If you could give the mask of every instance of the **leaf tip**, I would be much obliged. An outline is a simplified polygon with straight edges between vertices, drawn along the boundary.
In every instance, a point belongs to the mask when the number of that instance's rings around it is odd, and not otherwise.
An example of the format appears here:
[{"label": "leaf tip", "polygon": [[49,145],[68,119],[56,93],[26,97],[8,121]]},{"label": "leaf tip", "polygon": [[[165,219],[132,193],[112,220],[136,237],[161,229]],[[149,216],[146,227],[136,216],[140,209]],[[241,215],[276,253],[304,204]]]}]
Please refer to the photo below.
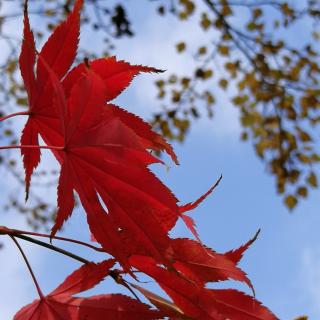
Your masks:
[{"label": "leaf tip", "polygon": [[29,198],[29,185],[26,185],[25,190],[25,202],[27,202]]}]

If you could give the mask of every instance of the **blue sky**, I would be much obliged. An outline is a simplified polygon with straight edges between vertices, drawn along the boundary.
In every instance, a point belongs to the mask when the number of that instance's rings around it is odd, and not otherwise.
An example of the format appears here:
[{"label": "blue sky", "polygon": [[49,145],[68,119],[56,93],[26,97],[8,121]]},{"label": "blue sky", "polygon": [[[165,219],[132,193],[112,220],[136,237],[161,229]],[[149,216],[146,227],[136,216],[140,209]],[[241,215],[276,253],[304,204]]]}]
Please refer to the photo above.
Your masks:
[{"label": "blue sky", "polygon": [[[237,112],[229,103],[224,94],[220,94],[215,109],[215,118],[211,121],[203,119],[196,122],[184,144],[173,145],[182,165],[175,167],[167,158],[170,169],[157,166],[153,168],[159,176],[175,193],[182,202],[192,201],[207,190],[222,173],[224,179],[211,197],[191,214],[197,221],[199,233],[204,243],[218,251],[225,251],[238,246],[248,240],[261,227],[262,232],[255,244],[249,249],[241,264],[255,286],[257,298],[270,308],[281,320],[289,320],[299,315],[308,314],[311,320],[320,318],[320,237],[318,229],[320,224],[320,190],[313,191],[306,202],[301,202],[292,214],[284,208],[281,198],[276,195],[273,178],[267,174],[263,164],[256,156],[250,143],[241,143],[239,137],[240,129]],[[193,64],[191,57],[177,55],[173,46],[183,36],[195,46],[202,40],[199,29],[189,24],[175,24],[174,19],[165,20],[152,15],[152,8],[149,4],[140,11],[138,7],[134,8],[135,17],[142,22],[136,26],[138,37],[121,41],[115,51],[118,57],[134,63],[145,64],[167,69],[169,73],[174,72],[184,72]],[[0,251],[1,270],[0,277],[0,319],[12,319],[14,313],[22,306],[38,296],[20,255],[9,240],[5,240],[5,249]],[[80,264],[43,249],[23,243],[25,249],[44,291],[49,293],[63,278]],[[153,82],[157,79],[158,75],[141,75],[125,93],[117,100],[118,104],[148,119],[158,106]],[[87,241],[89,237],[82,210],[77,210],[66,226],[64,235],[79,237]],[[23,218],[15,213],[3,213],[0,224],[18,228],[26,228]],[[93,292],[114,292],[122,289],[107,281]],[[1,181],[1,189],[4,195],[14,181],[7,173]],[[189,234],[182,224],[178,224],[175,230],[174,236],[185,236]],[[83,30],[81,45],[95,45],[93,40]],[[50,192],[38,190],[43,195],[55,202],[55,190],[51,188]],[[43,158],[42,166],[55,165],[54,160],[46,154]],[[70,246],[69,248],[88,258],[92,257],[90,252]],[[246,287],[230,282],[226,284],[247,291]],[[17,131],[21,126],[23,121],[17,121]]]}]

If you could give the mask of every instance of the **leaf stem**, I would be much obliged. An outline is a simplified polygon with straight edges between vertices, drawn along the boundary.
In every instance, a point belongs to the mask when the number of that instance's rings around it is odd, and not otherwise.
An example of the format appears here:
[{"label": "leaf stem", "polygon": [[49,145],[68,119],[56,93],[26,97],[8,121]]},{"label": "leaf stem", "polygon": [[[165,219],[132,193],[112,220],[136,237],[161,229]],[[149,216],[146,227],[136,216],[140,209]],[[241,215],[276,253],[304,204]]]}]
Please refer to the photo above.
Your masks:
[{"label": "leaf stem", "polygon": [[57,150],[61,151],[64,150],[64,147],[53,146],[49,146],[25,145],[12,145],[8,146],[0,146],[0,150],[9,149],[42,149]]},{"label": "leaf stem", "polygon": [[9,234],[10,237],[14,237],[22,239],[26,241],[34,243],[38,245],[49,249],[60,253],[69,257],[85,264],[89,263],[90,262],[86,259],[72,253],[68,251],[63,249],[39,240],[20,234],[15,234],[13,235]]},{"label": "leaf stem", "polygon": [[0,122],[1,122],[8,119],[16,116],[24,115],[28,115],[31,113],[28,111],[24,111],[26,112],[19,112],[13,113],[11,114],[0,118]]},{"label": "leaf stem", "polygon": [[[37,289],[37,290],[41,300],[44,297],[39,286],[34,274],[28,261],[23,251],[19,244],[15,238],[19,238],[36,244],[70,257],[76,260],[85,264],[91,262],[81,257],[70,252],[55,246],[36,239],[31,238],[22,234],[18,234],[14,233],[15,230],[4,227],[0,227],[0,234],[8,234],[16,244],[24,258],[32,277]],[[114,271],[109,271],[109,275],[116,283],[121,285],[125,287],[140,301],[140,300],[126,282],[119,274]],[[5,232],[8,230],[8,233]],[[9,231],[14,231],[12,232]]]},{"label": "leaf stem", "polygon": [[80,241],[75,239],[68,238],[56,236],[52,236],[47,234],[38,233],[15,229],[10,229],[10,234],[14,235],[14,236],[18,234],[19,235],[24,235],[22,234],[40,237],[42,237],[64,241],[73,243],[85,246],[99,252],[104,252],[103,248],[100,248],[85,242]]},{"label": "leaf stem", "polygon": [[[30,232],[20,231],[22,230],[11,229],[4,226],[0,226],[0,235],[8,235],[14,242],[18,248],[22,255],[28,268],[33,280],[39,295],[40,299],[43,299],[44,297],[39,285],[27,258],[16,238],[19,238],[29,242],[34,243],[38,245],[60,253],[76,260],[85,264],[88,264],[90,261],[72,253],[68,251],[47,243],[27,236],[21,233],[28,234],[41,237],[41,236],[50,238],[49,235]],[[116,283],[121,285],[125,287],[140,301],[139,297],[135,293],[129,285],[121,276],[122,270],[110,270],[109,275]],[[54,237],[55,239],[60,240],[67,241],[87,246],[93,249],[99,251],[103,250],[86,243],[77,240],[66,238],[58,237]]]},{"label": "leaf stem", "polygon": [[22,248],[18,242],[13,235],[9,235],[12,240],[13,240],[20,252],[27,266],[32,278],[35,285],[40,298],[41,299],[45,298],[42,292],[38,282],[33,271],[29,262]]}]

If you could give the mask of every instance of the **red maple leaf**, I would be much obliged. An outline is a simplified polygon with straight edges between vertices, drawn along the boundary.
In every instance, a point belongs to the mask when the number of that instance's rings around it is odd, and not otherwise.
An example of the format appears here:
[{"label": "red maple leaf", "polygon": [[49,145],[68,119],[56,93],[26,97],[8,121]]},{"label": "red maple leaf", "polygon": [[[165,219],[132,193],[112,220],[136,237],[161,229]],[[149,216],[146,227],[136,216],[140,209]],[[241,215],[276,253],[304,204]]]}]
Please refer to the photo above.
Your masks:
[{"label": "red maple leaf", "polygon": [[[171,297],[178,309],[175,311],[181,310],[189,318],[203,320],[223,320],[227,319],[238,320],[275,320],[277,319],[270,311],[254,298],[246,295],[241,292],[234,290],[211,290],[204,287],[198,283],[184,277],[175,272],[165,269],[160,266],[150,257],[138,256],[134,256],[130,258],[131,265],[155,279],[162,289]],[[164,312],[168,311],[168,306],[161,307],[161,303],[157,303],[160,310]],[[168,312],[172,312],[173,306],[171,306]]]},{"label": "red maple leaf", "polygon": [[[48,67],[54,72],[59,80],[64,78],[62,83],[65,94],[68,98],[73,86],[88,70],[84,62],[67,73],[74,60],[78,46],[80,22],[80,10],[84,0],[77,0],[72,11],[67,20],[58,26],[43,47],[37,57],[33,34],[30,28],[26,4],[24,16],[24,38],[19,60],[21,72],[29,98],[29,118],[25,126],[21,139],[21,145],[38,145],[39,133],[48,145],[61,145],[63,138],[59,122],[57,111],[53,106],[53,85],[49,78],[47,68]],[[105,101],[111,101],[126,88],[134,77],[141,72],[159,72],[160,70],[143,66],[134,66],[122,61],[117,61],[114,57],[109,58],[97,59],[90,63],[90,68],[96,72],[103,80],[108,89],[105,93]],[[177,163],[177,159],[170,145],[159,135],[152,131],[150,125],[144,122],[139,118],[119,108],[115,108],[113,114],[133,129],[146,148],[158,151],[166,151]],[[28,196],[31,175],[35,167],[40,163],[40,149],[22,149],[26,174],[26,191]]]},{"label": "red maple leaf", "polygon": [[[224,320],[224,318],[219,314],[214,305],[213,300],[209,291],[201,286],[181,276],[175,272],[169,271],[157,265],[155,261],[150,257],[138,256],[134,256],[130,258],[132,266],[145,273],[157,281],[161,288],[170,296],[177,307],[187,316],[193,319],[206,320]],[[165,309],[160,309],[164,312],[165,312]]]},{"label": "red maple leaf", "polygon": [[118,294],[106,294],[83,298],[84,297],[74,297],[75,294],[85,291],[93,287],[103,280],[109,273],[115,262],[114,260],[107,260],[97,264],[93,263],[89,263],[82,266],[66,278],[65,281],[49,294],[24,307],[15,315],[14,320],[49,320],[62,319],[64,320],[95,319],[99,320],[103,318],[108,319],[131,320],[148,320],[161,318],[159,312],[152,310],[146,305],[138,301],[126,296]]},{"label": "red maple leaf", "polygon": [[[176,220],[179,214],[176,197],[147,169],[147,165],[160,161],[146,151],[144,146],[131,129],[113,115],[114,106],[105,104],[105,94],[106,88],[103,81],[96,73],[91,70],[84,74],[74,86],[66,102],[62,87],[52,71],[48,69],[56,94],[55,105],[60,114],[64,136],[64,145],[60,155],[62,159],[58,191],[58,204],[59,208],[55,224],[52,230],[52,236],[60,228],[65,220],[71,215],[74,201],[73,196],[73,189],[77,190],[83,206],[87,212],[89,225],[94,236],[102,245],[106,244],[112,255],[116,257],[124,267],[128,268],[122,247],[120,234],[125,230],[126,234],[130,234],[133,242],[145,248],[151,256],[162,262],[166,260],[164,256],[170,246],[166,228],[161,227],[161,223],[167,216],[173,216]],[[112,112],[108,112],[109,107]]]},{"label": "red maple leaf", "polygon": [[[77,1],[72,13],[64,24],[60,25],[49,39],[38,56],[37,67],[36,89],[30,89],[30,116],[22,136],[22,144],[38,145],[38,133],[49,146],[64,146],[64,152],[52,151],[62,166],[58,190],[58,201],[59,209],[56,222],[52,234],[56,232],[70,215],[73,208],[73,188],[79,193],[81,201],[88,214],[88,222],[95,237],[103,246],[111,248],[111,253],[124,263],[125,259],[118,234],[120,230],[135,238],[138,246],[142,245],[158,259],[163,255],[168,246],[167,232],[173,227],[179,215],[175,197],[147,168],[149,164],[160,161],[150,155],[147,149],[166,150],[176,162],[176,157],[170,145],[159,135],[153,132],[150,126],[137,117],[113,105],[106,105],[106,101],[114,98],[127,86],[135,75],[142,71],[147,72],[158,70],[141,66],[132,66],[122,61],[117,61],[113,58],[96,60],[90,63],[90,69],[83,63],[68,73],[61,86],[60,80],[67,71],[74,57],[78,41],[79,25],[79,11],[83,2]],[[21,70],[26,69],[27,51],[34,54],[34,42],[30,45],[32,34],[25,9],[25,39],[21,55]],[[24,161],[26,172],[26,185],[28,190],[32,171],[39,161],[40,155],[39,149],[35,154],[23,148]],[[62,62],[63,68],[56,62],[65,59],[58,50],[65,52],[67,62]],[[100,202],[99,195],[108,207],[108,216]],[[45,89],[46,97],[42,94],[37,96],[40,87]],[[33,64],[28,71],[34,79]],[[71,29],[67,36],[63,37],[68,25]],[[65,49],[65,39],[70,39],[68,45],[69,49]],[[27,87],[30,81],[25,75],[24,79]],[[148,192],[145,191],[147,185],[153,188],[148,187]],[[159,223],[164,227],[159,229]],[[98,177],[93,181],[92,176]]]}]

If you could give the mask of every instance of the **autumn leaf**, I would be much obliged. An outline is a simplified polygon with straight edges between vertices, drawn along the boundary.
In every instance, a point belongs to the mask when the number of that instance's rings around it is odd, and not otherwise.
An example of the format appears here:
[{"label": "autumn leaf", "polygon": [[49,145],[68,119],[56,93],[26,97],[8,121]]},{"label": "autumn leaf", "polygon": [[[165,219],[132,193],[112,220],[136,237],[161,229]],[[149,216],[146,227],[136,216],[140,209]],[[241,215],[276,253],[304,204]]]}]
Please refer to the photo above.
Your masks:
[{"label": "autumn leaf", "polygon": [[171,298],[177,307],[186,315],[194,319],[219,320],[225,320],[219,314],[213,305],[213,300],[209,291],[201,286],[183,278],[178,273],[169,271],[161,267],[157,266],[155,260],[149,257],[139,256],[134,256],[130,258],[132,266],[145,273],[156,280],[160,286]]},{"label": "autumn leaf", "polygon": [[103,245],[106,241],[108,249],[113,248],[111,253],[128,269],[121,244],[121,240],[118,234],[125,230],[136,244],[143,247],[159,261],[165,261],[164,255],[169,246],[169,239],[166,229],[161,227],[161,221],[172,215],[175,221],[179,215],[177,200],[168,188],[163,185],[147,168],[148,164],[160,162],[148,152],[132,130],[111,113],[105,111],[105,94],[106,88],[103,80],[90,69],[72,89],[68,101],[64,100],[63,94],[59,83],[56,78],[57,95],[61,98],[55,99],[56,110],[60,110],[65,132],[64,151],[60,152],[63,159],[58,189],[58,208],[56,222],[52,230],[52,236],[60,229],[64,221],[71,215],[73,207],[73,188],[77,191],[88,216],[89,226],[94,237]]},{"label": "autumn leaf", "polygon": [[[37,97],[37,103],[30,106],[32,114],[28,121],[22,137],[22,144],[38,145],[38,133],[49,146],[65,146],[69,156],[62,152],[52,151],[62,166],[58,189],[58,203],[59,209],[52,235],[57,231],[71,214],[74,204],[73,189],[77,190],[83,205],[88,213],[88,220],[91,228],[95,228],[94,237],[106,248],[113,248],[112,252],[125,265],[124,253],[120,253],[121,243],[118,232],[124,230],[137,239],[137,246],[143,245],[159,259],[164,254],[159,252],[159,245],[163,253],[168,247],[168,238],[167,233],[174,225],[179,215],[176,197],[146,168],[150,163],[161,162],[148,153],[146,149],[166,150],[177,163],[176,157],[170,145],[166,143],[162,137],[152,131],[151,127],[138,118],[112,105],[106,106],[105,102],[117,96],[130,82],[134,76],[140,72],[159,71],[153,68],[138,66],[132,66],[125,62],[111,58],[94,60],[89,67],[82,64],[72,70],[65,78],[61,86],[59,79],[68,69],[74,57],[78,41],[79,13],[82,3],[78,1],[67,21],[58,27],[40,52],[37,65],[38,75],[45,90],[50,87],[50,92],[45,99]],[[116,177],[116,182],[110,182],[106,190],[105,169],[109,160],[109,171],[114,176],[118,172],[131,171],[131,177],[127,176],[125,180],[131,179],[133,184],[131,189],[137,187],[144,192],[144,196],[133,196],[138,193],[125,187],[127,200],[123,201],[123,194],[120,203],[127,203],[127,208],[117,207],[117,203],[105,191],[113,185],[117,186],[112,191],[115,198],[120,196],[115,192],[120,185],[125,186],[126,182],[121,182],[122,178]],[[70,151],[75,147],[83,156],[84,163],[75,169],[74,160],[70,160]],[[92,181],[87,179],[88,171],[83,166],[91,166],[91,173],[100,175],[103,186]],[[32,171],[35,166],[26,155],[25,167],[30,168],[26,177],[27,191]],[[108,210],[112,206],[112,219],[108,216],[100,203],[99,194],[104,202],[108,196]],[[139,218],[128,217],[133,198],[137,198],[135,205]],[[153,186],[151,196],[143,190],[146,182]],[[141,219],[141,215],[148,210],[155,213],[148,219]],[[68,60],[63,62],[64,68],[56,64],[59,58]],[[66,58],[58,52],[50,52],[58,49],[65,50]],[[143,197],[148,198],[152,205],[146,206]],[[91,127],[97,126],[88,136],[86,131]],[[145,226],[138,224],[139,220],[146,221]],[[93,160],[91,152],[96,153],[97,159]],[[72,48],[64,48],[67,41]],[[65,95],[69,104],[67,111]],[[81,102],[87,99],[88,106]],[[68,122],[68,133],[64,130]],[[65,32],[69,25],[71,32]],[[26,28],[26,34],[33,33]],[[163,230],[157,226],[163,223]],[[83,114],[81,108],[87,108]],[[83,183],[88,183],[84,190]],[[79,182],[79,175],[83,180]],[[87,143],[88,150],[84,148]],[[114,170],[116,164],[119,168]],[[87,81],[90,76],[92,81]],[[76,85],[81,82],[81,87]],[[142,206],[145,211],[141,211]]]},{"label": "autumn leaf", "polygon": [[194,319],[213,320],[223,320],[229,318],[233,320],[275,320],[277,319],[270,311],[254,298],[235,290],[215,290],[207,289],[202,286],[182,277],[177,273],[167,270],[157,265],[152,258],[140,256],[135,256],[130,258],[130,260],[133,266],[155,279],[160,286],[172,299],[178,308],[186,315]]},{"label": "autumn leaf", "polygon": [[[22,145],[38,145],[38,135],[39,133],[47,144],[58,146],[63,144],[63,134],[57,113],[59,111],[55,109],[52,102],[54,90],[52,80],[48,74],[48,68],[53,70],[59,80],[68,70],[74,58],[78,42],[79,28],[79,12],[82,5],[82,1],[77,1],[73,11],[66,21],[60,25],[46,43],[40,53],[38,59],[37,70],[37,74],[40,80],[36,91],[42,91],[39,86],[44,84],[45,94],[41,93],[40,97],[36,97],[36,103],[30,105],[30,113],[32,114],[27,123],[22,136]],[[134,76],[141,72],[157,72],[157,69],[141,66],[133,66],[123,61],[118,61],[113,57],[111,58],[94,60],[90,65],[90,69],[96,71],[101,77],[105,85],[108,89],[103,91],[105,102],[114,98],[130,83]],[[130,114],[117,107],[113,107],[112,113],[135,132],[139,142],[147,149],[152,149],[157,151],[165,149],[177,163],[177,159],[170,145],[166,143],[162,137],[152,131],[150,126],[137,117]],[[88,69],[85,64],[81,64],[72,70],[65,78],[63,82],[63,87],[67,98],[75,83],[84,76]],[[40,161],[40,151],[31,152],[25,149],[22,149],[26,171],[26,175],[27,195],[29,190],[30,178],[33,170]],[[27,12],[25,10],[25,39],[33,38],[28,19]],[[22,69],[25,69],[28,56],[24,52],[32,46],[26,43],[22,50],[21,59]],[[34,65],[28,64],[30,72],[34,78],[33,70]],[[54,153],[60,163],[62,160],[57,152]],[[33,40],[32,42],[33,46],[31,51],[34,55],[35,50]],[[27,76],[24,76],[25,82],[29,82]],[[171,225],[173,226],[177,218],[176,216]],[[104,113],[110,113],[111,108]],[[59,58],[62,64],[58,64]],[[69,200],[69,208],[71,204]]]},{"label": "autumn leaf", "polygon": [[107,260],[98,264],[90,263],[84,265],[75,271],[65,279],[65,281],[61,284],[47,296],[43,297],[24,307],[15,315],[14,320],[39,320],[46,319],[50,320],[59,319],[71,320],[88,319],[101,319],[102,314],[105,318],[124,320],[144,320],[159,319],[159,314],[156,310],[151,310],[148,306],[138,301],[126,296],[118,294],[108,294],[89,297],[74,297],[73,295],[89,289],[95,286],[107,276],[116,261],[112,260]]}]

